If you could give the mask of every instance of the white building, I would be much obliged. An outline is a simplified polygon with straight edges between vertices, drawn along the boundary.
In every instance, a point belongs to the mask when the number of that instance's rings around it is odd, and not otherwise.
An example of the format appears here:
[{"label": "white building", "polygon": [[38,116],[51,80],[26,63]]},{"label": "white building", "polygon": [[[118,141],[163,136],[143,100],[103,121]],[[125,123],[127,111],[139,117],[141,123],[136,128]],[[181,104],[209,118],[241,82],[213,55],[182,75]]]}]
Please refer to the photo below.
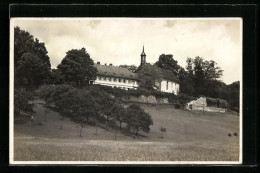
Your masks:
[{"label": "white building", "polygon": [[[158,73],[161,73],[162,77],[162,78],[157,80],[157,84],[158,90],[162,92],[173,93],[177,95],[179,92],[180,87],[179,82],[179,80],[171,71],[167,70],[157,67],[154,68],[157,68]],[[141,54],[141,63],[140,65],[141,67],[146,65],[146,55],[144,51],[144,47],[143,45],[143,50]]]},{"label": "white building", "polygon": [[138,86],[138,81],[137,74],[133,73],[127,69],[115,66],[114,67],[111,63],[108,67],[108,65],[101,65],[98,61],[98,63],[94,65],[97,69],[97,77],[95,81],[93,81],[93,84],[96,84],[108,86],[115,87],[127,90],[132,89],[136,89]]},{"label": "white building", "polygon": [[179,83],[175,81],[164,79],[162,79],[160,83],[160,91],[169,93],[173,93],[177,95],[179,92]]},{"label": "white building", "polygon": [[[107,65],[101,65],[99,61],[98,63],[94,65],[97,69],[97,77],[95,81],[90,81],[90,83],[108,86],[115,87],[127,90],[131,89],[135,89],[139,86],[138,77],[137,73],[134,73],[125,68],[118,67],[111,64]],[[178,79],[171,71],[159,68],[160,67],[156,67],[154,68],[158,68],[157,71],[162,74],[162,78],[158,79],[157,82],[158,90],[162,92],[173,93],[177,95],[179,92],[179,88],[180,88]],[[144,46],[141,55],[141,63],[140,65],[141,67],[146,65],[146,55],[144,51]]]}]

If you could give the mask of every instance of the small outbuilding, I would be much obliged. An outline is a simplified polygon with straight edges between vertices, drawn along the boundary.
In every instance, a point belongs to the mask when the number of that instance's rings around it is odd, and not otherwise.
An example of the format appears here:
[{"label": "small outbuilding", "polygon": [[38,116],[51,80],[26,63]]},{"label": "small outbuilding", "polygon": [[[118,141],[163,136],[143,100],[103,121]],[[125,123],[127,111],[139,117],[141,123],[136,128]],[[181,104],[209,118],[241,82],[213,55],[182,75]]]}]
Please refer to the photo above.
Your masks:
[{"label": "small outbuilding", "polygon": [[202,111],[211,112],[218,112],[225,113],[226,111],[226,109],[224,108],[212,106],[209,106],[207,103],[207,98],[205,97],[201,97],[196,100],[193,100],[187,103],[186,105],[186,109],[189,110],[193,111],[194,110]]}]

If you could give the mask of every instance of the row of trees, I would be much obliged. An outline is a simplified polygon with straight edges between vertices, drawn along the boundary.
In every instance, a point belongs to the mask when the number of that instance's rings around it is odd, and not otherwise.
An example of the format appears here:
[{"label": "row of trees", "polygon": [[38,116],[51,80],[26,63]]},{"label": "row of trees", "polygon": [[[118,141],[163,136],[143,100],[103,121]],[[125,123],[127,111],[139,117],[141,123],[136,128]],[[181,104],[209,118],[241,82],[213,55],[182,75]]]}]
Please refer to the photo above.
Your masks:
[{"label": "row of trees", "polygon": [[110,96],[105,92],[94,87],[87,89],[89,90],[75,88],[70,85],[44,85],[37,90],[37,92],[41,98],[44,98],[48,104],[53,104],[62,112],[67,112],[74,119],[83,123],[81,125],[95,123],[93,124],[101,123],[106,125],[106,128],[110,124],[117,124],[120,129],[122,128],[122,124],[125,123],[128,130],[134,132],[137,136],[140,131],[149,132],[150,128],[149,126],[153,124],[153,121],[150,115],[143,110],[140,106],[133,104],[125,108],[125,105]]}]

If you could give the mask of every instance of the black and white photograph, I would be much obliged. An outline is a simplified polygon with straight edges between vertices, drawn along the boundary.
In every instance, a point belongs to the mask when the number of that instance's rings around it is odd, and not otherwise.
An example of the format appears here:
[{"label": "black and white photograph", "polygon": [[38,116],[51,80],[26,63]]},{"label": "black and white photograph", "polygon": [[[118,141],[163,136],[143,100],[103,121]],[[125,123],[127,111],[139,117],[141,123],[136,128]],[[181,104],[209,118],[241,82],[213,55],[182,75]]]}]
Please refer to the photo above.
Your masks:
[{"label": "black and white photograph", "polygon": [[10,21],[10,75],[9,162],[14,165],[25,164],[242,164],[242,116],[242,41],[243,19],[238,17],[228,18],[138,18],[124,17],[42,18],[18,18],[12,17]]}]

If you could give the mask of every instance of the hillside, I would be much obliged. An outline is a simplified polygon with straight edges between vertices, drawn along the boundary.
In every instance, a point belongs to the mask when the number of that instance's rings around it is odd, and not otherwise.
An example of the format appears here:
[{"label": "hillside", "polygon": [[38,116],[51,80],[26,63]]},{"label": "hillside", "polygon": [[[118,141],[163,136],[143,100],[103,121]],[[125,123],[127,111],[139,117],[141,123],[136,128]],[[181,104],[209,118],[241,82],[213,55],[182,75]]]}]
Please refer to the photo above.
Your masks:
[{"label": "hillside", "polygon": [[[170,106],[158,106],[142,105],[143,109],[151,114],[154,122],[149,133],[142,137],[134,138],[131,136],[127,136],[120,132],[98,128],[98,134],[96,135],[94,126],[86,126],[83,131],[83,137],[79,137],[80,125],[65,117],[63,124],[63,130],[60,129],[61,118],[60,114],[51,110],[47,114],[47,122],[44,121],[44,112],[46,108],[43,103],[38,103],[35,107],[36,114],[33,120],[21,125],[17,120],[14,129],[14,160],[45,160],[56,161],[60,160],[71,161],[105,161],[109,160],[152,161],[229,161],[237,161],[239,151],[239,116],[228,113],[224,114],[193,112],[183,110],[175,109]],[[166,127],[167,131],[161,139],[160,126]],[[232,136],[228,136],[229,132]],[[236,132],[238,136],[234,136]]]}]

